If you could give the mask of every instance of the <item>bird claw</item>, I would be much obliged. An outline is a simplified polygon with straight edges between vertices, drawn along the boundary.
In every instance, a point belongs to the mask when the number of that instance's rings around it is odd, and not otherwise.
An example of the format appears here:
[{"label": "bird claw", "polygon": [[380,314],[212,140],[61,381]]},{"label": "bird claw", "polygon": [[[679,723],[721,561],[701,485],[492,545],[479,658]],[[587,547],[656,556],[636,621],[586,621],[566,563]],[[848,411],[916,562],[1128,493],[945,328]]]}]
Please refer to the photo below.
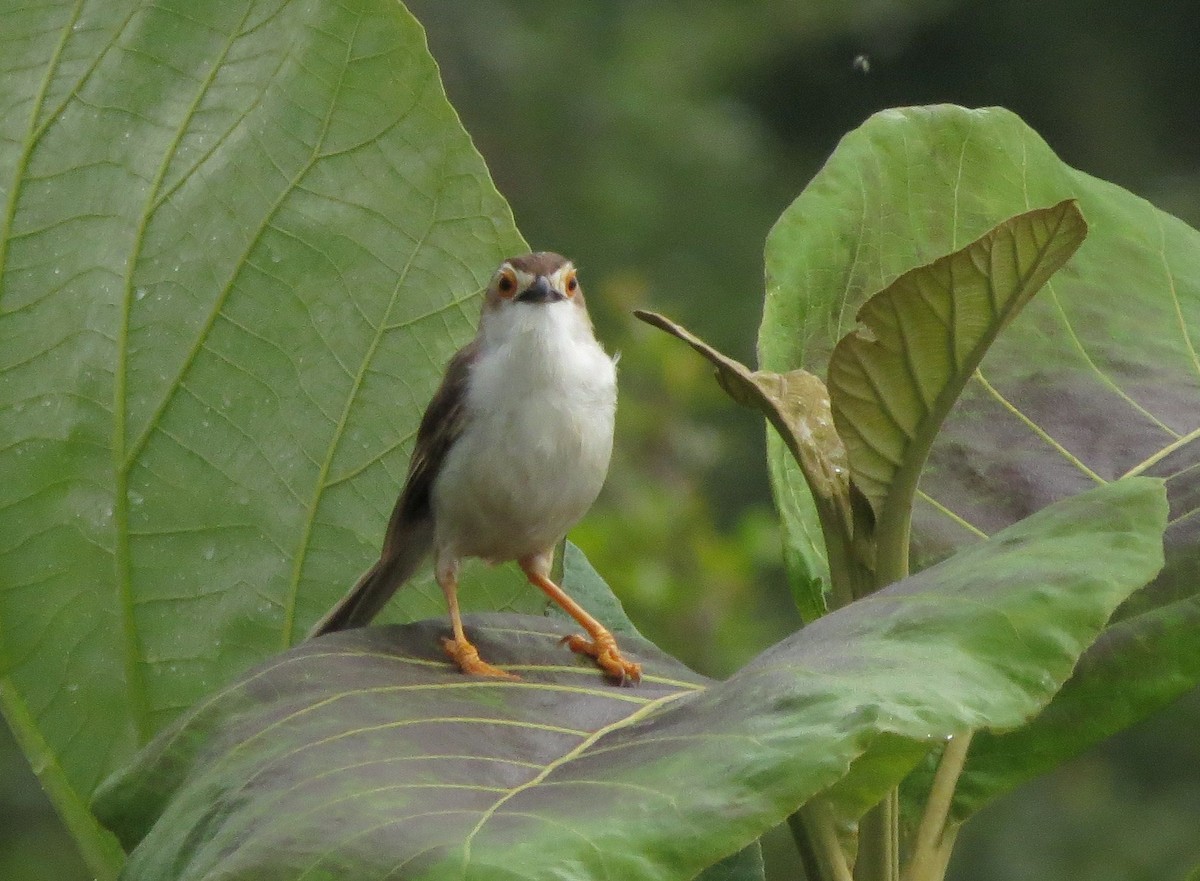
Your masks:
[{"label": "bird claw", "polygon": [[591,656],[608,677],[620,685],[632,685],[640,682],[642,669],[640,664],[627,660],[620,652],[612,635],[608,633],[603,633],[592,640],[578,634],[565,636],[560,640],[560,644],[564,644],[574,652]]},{"label": "bird claw", "polygon": [[460,641],[447,637],[442,637],[442,644],[447,654],[457,665],[462,672],[466,674],[511,680],[519,680],[520,677],[499,668],[482,660],[475,646],[467,640]]}]

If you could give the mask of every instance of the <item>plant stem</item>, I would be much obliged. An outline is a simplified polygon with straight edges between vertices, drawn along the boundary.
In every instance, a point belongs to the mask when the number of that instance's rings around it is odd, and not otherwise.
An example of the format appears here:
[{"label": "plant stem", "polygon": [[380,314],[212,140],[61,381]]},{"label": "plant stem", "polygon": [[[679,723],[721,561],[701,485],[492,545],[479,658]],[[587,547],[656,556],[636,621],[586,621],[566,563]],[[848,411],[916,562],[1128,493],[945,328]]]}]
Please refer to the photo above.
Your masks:
[{"label": "plant stem", "polygon": [[829,612],[848,605],[856,599],[873,591],[873,574],[861,564],[856,554],[852,536],[844,524],[839,521],[830,525],[823,524],[827,550],[830,580]]},{"label": "plant stem", "polygon": [[953,825],[945,827],[939,846],[935,855],[936,859],[930,875],[930,881],[943,881],[951,857],[959,826]]},{"label": "plant stem", "polygon": [[946,826],[957,782],[962,771],[972,738],[972,732],[952,737],[944,749],[935,774],[928,799],[916,835],[912,857],[903,875],[904,881],[937,881],[944,876],[954,835],[952,831],[948,833]]},{"label": "plant stem", "polygon": [[57,755],[41,735],[28,708],[7,679],[0,678],[0,725],[6,722],[63,822],[75,841],[91,874],[101,881],[115,881],[125,860],[125,856],[115,836],[101,826],[89,809],[87,802],[69,781]]},{"label": "plant stem", "polygon": [[893,787],[881,802],[864,815],[859,825],[859,851],[855,862],[854,881],[899,881],[899,810],[898,789]]},{"label": "plant stem", "polygon": [[836,832],[833,814],[827,803],[818,798],[788,817],[788,824],[801,856],[808,881],[854,881]]},{"label": "plant stem", "polygon": [[803,868],[805,881],[830,881],[829,876],[823,869],[823,865],[817,852],[817,846],[799,810],[788,817],[787,822],[798,852]]},{"label": "plant stem", "polygon": [[888,521],[881,520],[876,535],[876,543],[877,553],[875,571],[875,589],[877,590],[906,578],[909,573],[909,540],[910,520],[906,518],[893,517]]}]

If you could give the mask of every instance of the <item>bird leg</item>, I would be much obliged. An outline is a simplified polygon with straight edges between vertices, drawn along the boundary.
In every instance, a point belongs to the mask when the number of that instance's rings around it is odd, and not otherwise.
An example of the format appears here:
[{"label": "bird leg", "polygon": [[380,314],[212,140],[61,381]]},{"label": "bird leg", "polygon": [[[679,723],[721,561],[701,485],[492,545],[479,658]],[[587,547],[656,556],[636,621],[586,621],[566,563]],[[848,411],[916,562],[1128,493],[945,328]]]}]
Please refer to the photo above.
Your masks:
[{"label": "bird leg", "polygon": [[550,554],[539,554],[519,560],[519,564],[529,581],[540,589],[586,630],[591,639],[578,635],[567,636],[562,640],[572,651],[591,656],[608,677],[621,684],[640,682],[642,665],[626,659],[621,653],[611,632],[582,608],[548,577],[551,559]]},{"label": "bird leg", "polygon": [[436,578],[444,593],[450,613],[453,637],[442,639],[443,648],[463,673],[475,675],[514,680],[520,678],[482,660],[476,647],[467,639],[462,625],[457,596],[458,562],[454,561],[447,563],[439,560],[436,567]]}]

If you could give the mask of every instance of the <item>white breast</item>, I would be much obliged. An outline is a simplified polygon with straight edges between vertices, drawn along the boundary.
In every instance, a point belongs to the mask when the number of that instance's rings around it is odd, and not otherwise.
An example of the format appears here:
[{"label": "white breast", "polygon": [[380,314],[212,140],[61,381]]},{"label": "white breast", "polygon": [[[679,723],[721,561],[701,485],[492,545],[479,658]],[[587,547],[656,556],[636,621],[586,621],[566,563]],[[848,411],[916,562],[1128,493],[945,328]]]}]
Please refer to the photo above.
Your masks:
[{"label": "white breast", "polygon": [[615,363],[596,342],[584,313],[570,301],[547,304],[509,303],[486,318],[481,354],[472,367],[467,400],[468,423],[449,453],[432,490],[437,544],[444,554],[455,557],[476,556],[495,561],[516,559],[546,550],[560,540],[593,503],[605,479],[611,452],[616,393]]}]

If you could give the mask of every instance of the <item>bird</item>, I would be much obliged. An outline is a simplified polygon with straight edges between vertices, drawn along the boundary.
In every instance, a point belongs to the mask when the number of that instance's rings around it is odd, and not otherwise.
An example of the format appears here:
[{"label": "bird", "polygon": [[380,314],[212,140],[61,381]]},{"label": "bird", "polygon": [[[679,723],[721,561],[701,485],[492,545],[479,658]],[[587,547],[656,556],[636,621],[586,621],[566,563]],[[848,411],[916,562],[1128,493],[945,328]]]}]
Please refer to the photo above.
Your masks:
[{"label": "bird", "polygon": [[641,679],[641,666],[623,655],[612,634],[550,579],[555,549],[572,526],[591,508],[605,480],[611,456],[617,392],[616,361],[597,341],[574,263],[559,254],[542,250],[503,260],[487,284],[476,336],[450,359],[444,377],[421,418],[406,479],[388,523],[379,559],[311,630],[310,637],[367,625],[430,555],[450,613],[451,635],[442,639],[444,650],[464,674],[510,679],[518,677],[483,660],[463,629],[457,597],[461,561],[478,557],[492,564],[515,561],[529,581],[569,614],[587,633],[562,639],[571,650],[592,657],[607,677],[621,684],[635,684]]}]

